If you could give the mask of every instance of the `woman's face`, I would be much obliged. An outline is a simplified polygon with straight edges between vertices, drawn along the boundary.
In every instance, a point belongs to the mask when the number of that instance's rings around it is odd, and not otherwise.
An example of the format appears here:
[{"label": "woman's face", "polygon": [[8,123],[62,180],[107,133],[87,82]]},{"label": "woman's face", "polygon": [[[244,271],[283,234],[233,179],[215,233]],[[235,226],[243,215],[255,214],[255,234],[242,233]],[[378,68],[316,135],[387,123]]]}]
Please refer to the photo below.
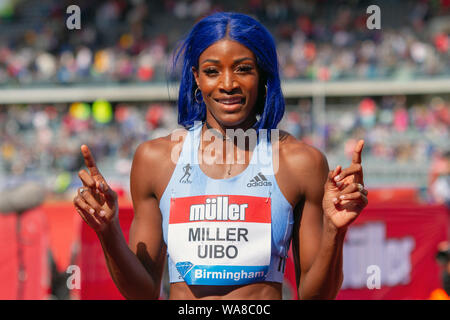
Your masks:
[{"label": "woman's face", "polygon": [[207,119],[211,124],[211,116],[221,125],[225,127],[233,127],[245,124],[252,124],[255,120],[255,105],[258,97],[259,73],[256,62],[256,58],[252,51],[243,45],[235,41],[225,39],[217,42],[206,49],[199,57],[199,69],[192,68],[197,85],[202,93],[203,99],[207,107]]}]

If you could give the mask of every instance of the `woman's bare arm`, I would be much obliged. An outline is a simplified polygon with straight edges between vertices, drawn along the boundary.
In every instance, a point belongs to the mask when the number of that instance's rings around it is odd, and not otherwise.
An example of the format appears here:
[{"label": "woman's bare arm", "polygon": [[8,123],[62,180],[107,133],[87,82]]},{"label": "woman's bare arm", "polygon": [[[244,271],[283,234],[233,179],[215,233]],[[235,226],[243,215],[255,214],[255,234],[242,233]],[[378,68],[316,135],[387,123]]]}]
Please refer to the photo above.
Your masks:
[{"label": "woman's bare arm", "polygon": [[[356,182],[362,182],[362,171],[360,155],[362,148],[361,144],[357,145],[358,152],[356,152],[351,166],[341,171],[340,165],[334,171],[330,171],[325,157],[319,150],[292,139],[287,142],[288,147],[280,154],[283,164],[279,170],[285,170],[284,177],[291,183],[286,183],[286,193],[295,199],[296,221],[293,238],[293,245],[298,285],[298,294],[300,299],[335,299],[343,281],[342,257],[343,245],[346,231],[348,226],[358,215],[367,203],[367,191],[358,192]],[[338,187],[333,178],[339,174],[344,177],[343,184]],[[349,200],[333,200],[344,194],[353,198]]]},{"label": "woman's bare arm", "polygon": [[302,169],[296,173],[297,181],[301,182],[301,187],[297,185],[298,190],[302,190],[302,206],[296,213],[298,221],[295,226],[293,241],[294,257],[298,279],[298,295],[300,299],[334,299],[340,287],[342,279],[342,252],[343,234],[339,234],[325,225],[322,204],[324,192],[324,186],[328,173],[328,165],[324,156],[317,150],[308,146],[303,146],[301,150],[297,150],[296,155],[291,156],[291,161],[297,161],[293,166],[301,165]]},{"label": "woman's bare arm", "polygon": [[[158,150],[152,150],[152,142],[147,142],[138,147],[133,162],[131,176],[131,190],[134,208],[134,216],[129,235],[129,244],[127,244],[119,224],[117,196],[100,174],[88,149],[82,147],[82,151],[89,169],[90,174],[83,170],[79,174],[87,190],[74,199],[77,210],[86,222],[95,230],[101,243],[109,271],[114,282],[125,298],[130,299],[157,299],[159,295],[165,255],[165,248],[162,236],[161,223],[161,216],[156,198],[153,193],[151,182],[154,178],[149,168],[157,169],[157,164],[152,162]],[[89,212],[90,207],[94,209],[94,213]],[[99,214],[103,210],[103,215]]]}]

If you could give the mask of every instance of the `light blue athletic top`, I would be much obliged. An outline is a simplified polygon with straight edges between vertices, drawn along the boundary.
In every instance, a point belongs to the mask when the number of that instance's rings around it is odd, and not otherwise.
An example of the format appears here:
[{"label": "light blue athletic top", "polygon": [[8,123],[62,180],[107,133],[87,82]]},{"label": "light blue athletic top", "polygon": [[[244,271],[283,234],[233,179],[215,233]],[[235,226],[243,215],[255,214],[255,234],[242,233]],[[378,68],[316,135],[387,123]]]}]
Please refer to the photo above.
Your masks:
[{"label": "light blue athletic top", "polygon": [[285,263],[288,253],[294,220],[292,207],[281,192],[275,178],[274,172],[271,143],[266,140],[267,134],[260,133],[250,163],[244,171],[237,175],[226,179],[214,179],[207,176],[200,168],[198,154],[202,124],[198,123],[188,130],[178,161],[170,180],[160,200],[159,206],[163,217],[162,223],[164,240],[167,246],[168,264],[170,282],[185,282],[190,285],[239,285],[262,281],[283,282]]}]

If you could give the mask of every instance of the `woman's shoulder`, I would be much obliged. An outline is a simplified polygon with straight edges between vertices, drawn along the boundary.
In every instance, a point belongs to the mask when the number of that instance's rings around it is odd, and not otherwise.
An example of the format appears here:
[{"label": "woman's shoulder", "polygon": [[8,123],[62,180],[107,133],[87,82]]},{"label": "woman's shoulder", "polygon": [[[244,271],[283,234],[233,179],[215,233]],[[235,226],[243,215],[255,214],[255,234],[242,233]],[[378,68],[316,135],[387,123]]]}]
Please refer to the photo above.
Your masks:
[{"label": "woman's shoulder", "polygon": [[163,159],[169,159],[174,156],[178,157],[183,143],[185,138],[188,131],[183,128],[177,128],[168,135],[145,141],[139,144],[135,152],[134,159],[133,161],[145,160],[144,162],[148,163],[149,161],[156,164],[161,163]]},{"label": "woman's shoulder", "polygon": [[278,152],[279,162],[277,173],[277,180],[281,190],[290,203],[294,206],[297,202],[301,200],[315,182],[321,180],[325,171],[328,172],[328,166],[326,158],[320,150],[309,144],[297,139],[289,133],[280,130],[278,142],[274,146],[274,152]]},{"label": "woman's shoulder", "polygon": [[281,163],[279,164],[284,164],[290,167],[300,168],[302,167],[307,168],[311,168],[311,166],[315,166],[322,163],[322,162],[326,161],[326,157],[319,149],[296,138],[287,132],[280,129],[279,137],[277,145],[276,143],[275,151],[279,153]]},{"label": "woman's shoulder", "polygon": [[134,155],[131,172],[131,183],[136,185],[135,189],[138,190],[140,188],[147,194],[154,194],[159,200],[162,195],[165,187],[168,183],[177,161],[182,148],[183,142],[187,131],[184,129],[177,130],[168,135],[142,142],[137,148]]}]

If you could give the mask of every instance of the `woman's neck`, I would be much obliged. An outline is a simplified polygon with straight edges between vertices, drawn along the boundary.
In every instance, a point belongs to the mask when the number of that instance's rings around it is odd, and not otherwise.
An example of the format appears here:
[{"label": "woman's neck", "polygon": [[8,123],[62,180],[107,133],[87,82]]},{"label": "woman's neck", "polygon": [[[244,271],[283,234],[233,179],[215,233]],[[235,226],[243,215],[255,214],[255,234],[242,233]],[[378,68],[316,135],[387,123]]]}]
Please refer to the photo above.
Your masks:
[{"label": "woman's neck", "polygon": [[[229,126],[229,127],[220,125],[214,118],[211,124],[207,117],[202,129],[200,151],[202,154],[202,159],[208,158],[210,163],[218,163],[226,165],[226,176],[231,176],[233,169],[233,164],[242,164],[249,163],[251,154],[251,152],[257,143],[257,132],[249,130],[253,127],[256,122],[256,118],[249,119],[236,126]],[[207,149],[208,151],[206,155],[202,153]],[[211,139],[212,136],[216,138]],[[212,154],[212,148],[214,151]]]},{"label": "woman's neck", "polygon": [[256,117],[250,117],[243,122],[238,125],[234,126],[227,126],[223,125],[218,122],[213,118],[212,120],[207,118],[205,121],[205,130],[212,130],[213,134],[225,140],[230,140],[236,137],[236,130],[241,129],[245,132],[249,129],[253,128],[254,125],[257,121]]}]

